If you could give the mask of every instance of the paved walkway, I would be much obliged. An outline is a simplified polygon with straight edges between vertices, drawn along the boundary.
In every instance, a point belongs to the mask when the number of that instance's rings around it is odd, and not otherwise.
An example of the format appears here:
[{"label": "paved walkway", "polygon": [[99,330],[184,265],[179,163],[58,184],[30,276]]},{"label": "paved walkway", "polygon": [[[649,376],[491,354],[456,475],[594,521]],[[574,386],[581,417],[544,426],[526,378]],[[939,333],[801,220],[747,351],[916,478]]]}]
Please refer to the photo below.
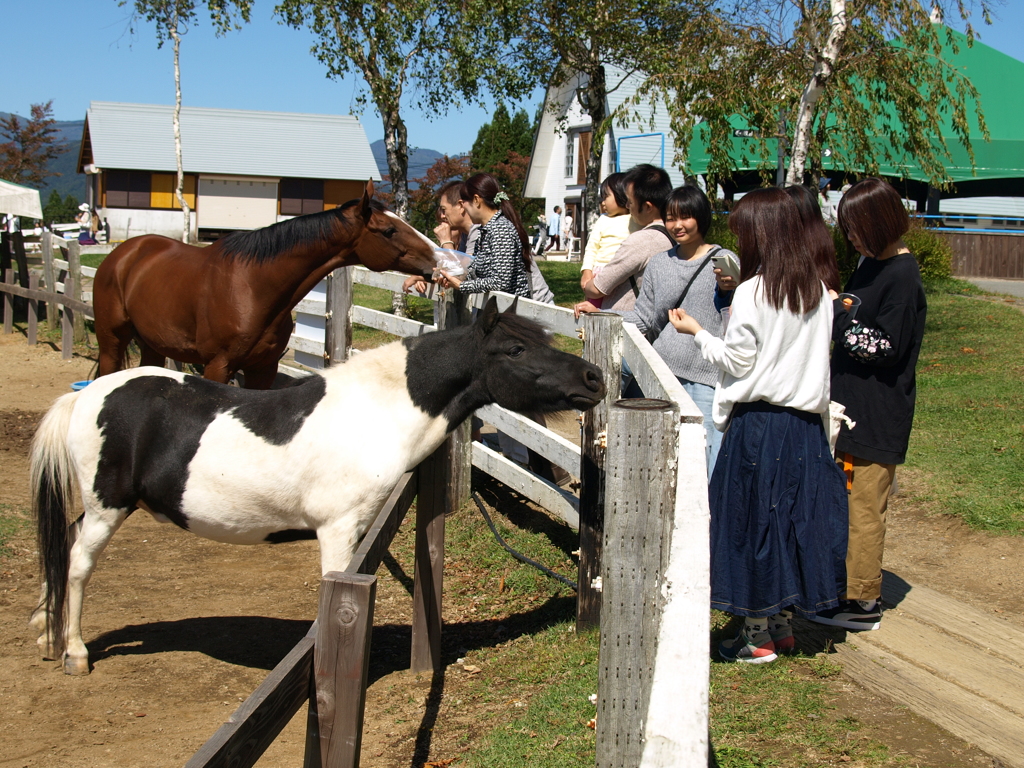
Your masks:
[{"label": "paved walkway", "polygon": [[1022,298],[1024,298],[1024,279],[1019,279],[1015,280],[1009,279],[969,278],[963,278],[984,290],[996,293],[1007,294]]},{"label": "paved walkway", "polygon": [[814,652],[834,641],[836,654],[848,676],[871,691],[890,698],[998,759],[1007,768],[1024,768],[1024,632],[1012,624],[928,588],[909,584],[891,572],[885,572],[883,586],[884,615],[879,631],[851,633],[806,622],[800,622],[801,650]]}]

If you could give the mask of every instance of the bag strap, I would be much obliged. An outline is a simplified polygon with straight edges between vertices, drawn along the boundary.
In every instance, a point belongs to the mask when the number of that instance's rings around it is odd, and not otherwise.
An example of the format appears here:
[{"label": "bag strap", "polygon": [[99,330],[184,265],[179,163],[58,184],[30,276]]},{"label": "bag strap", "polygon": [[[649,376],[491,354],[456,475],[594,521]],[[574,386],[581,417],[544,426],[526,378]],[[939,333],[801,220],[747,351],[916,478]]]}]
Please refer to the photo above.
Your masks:
[{"label": "bag strap", "polygon": [[680,308],[694,281],[700,273],[718,251],[723,249],[719,246],[715,246],[706,256],[689,280],[683,290],[679,299],[675,304],[676,308]]},{"label": "bag strap", "polygon": [[[675,239],[664,225],[652,225],[646,228],[656,230],[657,230],[666,236],[671,244],[670,249],[674,249],[677,244]],[[631,288],[636,298],[639,298],[640,294],[640,288],[634,276],[630,275],[629,280]]]}]

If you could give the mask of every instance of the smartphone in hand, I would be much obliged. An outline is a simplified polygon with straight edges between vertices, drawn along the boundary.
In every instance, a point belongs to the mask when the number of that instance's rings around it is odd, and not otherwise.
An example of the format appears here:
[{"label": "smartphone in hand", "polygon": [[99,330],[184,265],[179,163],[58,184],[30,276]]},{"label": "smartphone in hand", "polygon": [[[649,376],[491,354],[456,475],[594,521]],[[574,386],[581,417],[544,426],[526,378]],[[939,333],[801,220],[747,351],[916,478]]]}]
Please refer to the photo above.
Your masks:
[{"label": "smartphone in hand", "polygon": [[712,256],[712,261],[713,267],[721,270],[722,275],[732,278],[739,282],[740,277],[740,264],[736,257],[731,253],[726,253],[720,252]]}]

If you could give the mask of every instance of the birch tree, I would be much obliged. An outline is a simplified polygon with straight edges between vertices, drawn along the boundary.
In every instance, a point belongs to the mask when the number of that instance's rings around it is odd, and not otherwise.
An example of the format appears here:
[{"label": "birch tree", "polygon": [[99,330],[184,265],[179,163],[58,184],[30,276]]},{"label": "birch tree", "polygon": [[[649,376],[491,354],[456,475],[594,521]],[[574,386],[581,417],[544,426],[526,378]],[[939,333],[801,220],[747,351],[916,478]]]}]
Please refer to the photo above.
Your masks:
[{"label": "birch tree", "polygon": [[[162,48],[169,38],[172,42],[175,89],[175,105],[172,118],[177,170],[176,196],[183,213],[183,242],[189,242],[191,229],[190,222],[191,210],[184,196],[184,175],[181,146],[180,116],[182,101],[180,69],[180,47],[182,37],[196,20],[196,0],[118,0],[121,6],[130,5],[132,9],[132,28],[141,20],[155,24],[158,48]],[[236,16],[246,23],[250,19],[251,0],[205,0],[217,34],[221,35],[232,29],[238,28]]]},{"label": "birch tree", "polygon": [[[682,53],[660,63],[647,88],[669,101],[677,147],[676,163],[685,169],[690,140],[697,135],[709,149],[709,175],[724,179],[733,168],[759,164],[764,170],[775,165],[777,140],[789,158],[786,181],[792,185],[819,176],[826,150],[834,167],[875,175],[883,164],[906,168],[916,163],[936,187],[949,180],[944,168],[951,156],[943,132],[965,148],[973,162],[970,137],[972,123],[987,137],[987,129],[977,92],[965,74],[950,64],[946,51],[958,51],[960,37],[935,19],[954,18],[964,28],[968,46],[974,42],[974,13],[989,24],[992,0],[935,0],[928,7],[917,0],[736,0],[726,7],[719,55],[697,65]],[[736,128],[749,135],[737,140]]]}]

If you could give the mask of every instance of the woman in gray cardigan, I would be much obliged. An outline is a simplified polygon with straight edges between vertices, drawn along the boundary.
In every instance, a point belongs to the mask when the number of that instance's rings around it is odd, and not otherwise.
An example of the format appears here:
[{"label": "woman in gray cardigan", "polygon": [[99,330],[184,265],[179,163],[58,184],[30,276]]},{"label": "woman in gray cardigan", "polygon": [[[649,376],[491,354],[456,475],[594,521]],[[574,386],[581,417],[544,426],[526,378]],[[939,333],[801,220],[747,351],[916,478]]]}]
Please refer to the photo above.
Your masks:
[{"label": "woman in gray cardigan", "polygon": [[704,192],[697,186],[689,184],[673,190],[668,200],[665,218],[667,229],[677,242],[677,247],[650,258],[634,309],[623,314],[624,320],[634,324],[653,341],[653,346],[704,415],[708,477],[712,474],[722,435],[713,424],[713,407],[715,387],[719,377],[718,368],[704,360],[691,335],[677,333],[668,321],[668,310],[681,307],[698,320],[703,328],[719,338],[724,335],[723,318],[715,303],[716,277],[711,255],[732,253],[704,240],[712,219],[711,205]]}]

